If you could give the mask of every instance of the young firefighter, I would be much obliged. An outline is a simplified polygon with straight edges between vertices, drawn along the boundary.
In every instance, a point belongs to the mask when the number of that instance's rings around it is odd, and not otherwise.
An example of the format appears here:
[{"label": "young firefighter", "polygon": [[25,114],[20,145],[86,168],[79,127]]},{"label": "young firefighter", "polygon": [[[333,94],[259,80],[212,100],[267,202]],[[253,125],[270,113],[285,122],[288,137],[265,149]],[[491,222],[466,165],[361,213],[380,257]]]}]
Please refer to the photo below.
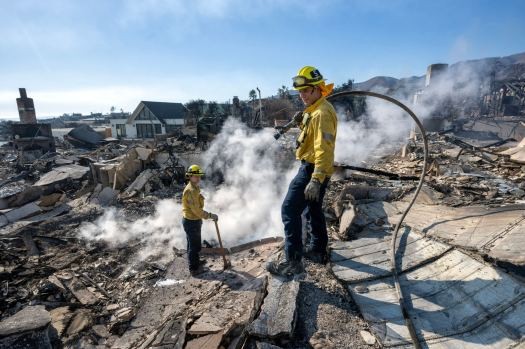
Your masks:
[{"label": "young firefighter", "polygon": [[204,272],[199,259],[199,253],[201,249],[201,234],[202,220],[207,219],[218,220],[218,215],[207,212],[203,210],[204,204],[204,198],[200,192],[199,182],[204,174],[199,165],[192,165],[187,169],[186,176],[188,183],[183,192],[182,200],[183,214],[182,222],[187,238],[187,249],[188,261],[190,273],[194,276]]}]

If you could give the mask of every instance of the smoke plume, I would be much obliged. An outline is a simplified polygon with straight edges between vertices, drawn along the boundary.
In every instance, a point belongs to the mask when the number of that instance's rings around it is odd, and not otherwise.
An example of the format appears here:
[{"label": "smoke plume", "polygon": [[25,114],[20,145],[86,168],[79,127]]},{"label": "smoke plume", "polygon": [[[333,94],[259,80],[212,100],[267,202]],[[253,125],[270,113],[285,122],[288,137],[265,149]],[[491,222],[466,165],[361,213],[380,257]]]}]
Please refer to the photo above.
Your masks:
[{"label": "smoke plume", "polygon": [[[215,185],[205,177],[201,184],[201,191],[205,198],[205,210],[218,214],[221,237],[225,245],[229,246],[266,237],[283,235],[280,214],[280,207],[288,184],[294,174],[293,162],[282,161],[285,151],[273,137],[273,132],[269,129],[258,131],[251,130],[235,119],[229,119],[208,150],[202,155],[201,164],[208,174],[220,173],[223,178],[222,183]],[[80,236],[88,240],[104,241],[113,246],[118,246],[132,240],[139,240],[144,246],[138,257],[143,259],[151,255],[170,255],[172,247],[186,248],[186,237],[181,223],[182,215],[182,205],[174,199],[160,200],[153,215],[133,221],[128,220],[116,209],[110,209],[94,222],[84,224],[80,230]],[[216,240],[215,226],[212,221],[203,221],[202,238],[211,241]]]}]

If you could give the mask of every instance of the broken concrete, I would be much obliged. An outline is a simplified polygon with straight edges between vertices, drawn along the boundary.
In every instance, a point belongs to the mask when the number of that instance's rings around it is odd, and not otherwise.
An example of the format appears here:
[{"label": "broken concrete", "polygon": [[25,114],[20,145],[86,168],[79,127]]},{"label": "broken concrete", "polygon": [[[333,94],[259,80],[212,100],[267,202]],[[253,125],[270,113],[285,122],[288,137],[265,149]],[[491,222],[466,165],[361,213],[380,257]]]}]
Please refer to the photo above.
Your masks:
[{"label": "broken concrete", "polygon": [[44,306],[28,306],[12,316],[0,322],[0,349],[21,349],[32,348],[53,349],[52,345],[54,337],[50,326],[51,320],[50,314],[45,310]]},{"label": "broken concrete", "polygon": [[89,171],[88,167],[81,166],[73,164],[74,165],[67,165],[58,167],[47,173],[42,176],[39,181],[34,184],[36,186],[47,186],[58,183],[63,181],[72,180],[80,180],[86,176]]},{"label": "broken concrete", "polygon": [[185,348],[188,349],[199,349],[203,348],[212,349],[218,349],[222,340],[223,335],[221,334],[223,333],[215,333],[217,334],[212,334],[197,338],[189,341],[187,344]]},{"label": "broken concrete", "polygon": [[249,329],[250,335],[260,338],[269,339],[291,338],[294,332],[296,320],[296,301],[299,290],[299,282],[294,280],[286,281],[280,279],[276,277],[272,277],[269,282],[268,293],[265,299],[258,317],[251,325]]}]

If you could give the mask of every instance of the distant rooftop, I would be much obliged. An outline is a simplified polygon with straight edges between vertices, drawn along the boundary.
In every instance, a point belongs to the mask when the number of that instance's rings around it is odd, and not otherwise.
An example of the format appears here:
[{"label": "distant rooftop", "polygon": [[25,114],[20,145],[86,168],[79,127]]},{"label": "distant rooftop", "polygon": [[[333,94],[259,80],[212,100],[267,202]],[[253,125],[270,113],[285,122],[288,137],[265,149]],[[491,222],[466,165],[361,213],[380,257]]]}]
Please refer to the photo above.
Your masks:
[{"label": "distant rooftop", "polygon": [[163,121],[167,119],[184,119],[187,111],[186,107],[181,103],[161,102],[145,101],[141,101],[156,117]]}]

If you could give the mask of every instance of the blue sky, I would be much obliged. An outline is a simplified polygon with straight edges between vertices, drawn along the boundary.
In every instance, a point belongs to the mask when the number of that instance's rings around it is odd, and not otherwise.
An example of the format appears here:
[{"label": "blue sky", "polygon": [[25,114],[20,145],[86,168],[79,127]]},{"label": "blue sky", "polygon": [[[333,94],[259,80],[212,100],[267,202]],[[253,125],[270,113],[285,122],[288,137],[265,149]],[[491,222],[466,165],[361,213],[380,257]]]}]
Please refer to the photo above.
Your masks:
[{"label": "blue sky", "polygon": [[274,0],[170,0],[94,0],[90,1],[40,0],[0,0],[0,118],[17,116],[15,100],[19,87],[26,87],[30,96],[34,98],[38,117],[74,112],[107,112],[111,106],[130,111],[142,100],[176,101],[183,102],[196,98],[225,101],[237,95],[245,100],[250,89],[259,86],[264,96],[275,94],[280,85],[290,85],[290,79],[302,65],[316,65],[327,79],[338,84],[352,78],[360,82],[377,75],[400,77],[423,75],[428,64],[439,62],[453,63],[460,60],[507,55],[525,51],[525,1],[449,0],[326,0],[322,1]]}]

